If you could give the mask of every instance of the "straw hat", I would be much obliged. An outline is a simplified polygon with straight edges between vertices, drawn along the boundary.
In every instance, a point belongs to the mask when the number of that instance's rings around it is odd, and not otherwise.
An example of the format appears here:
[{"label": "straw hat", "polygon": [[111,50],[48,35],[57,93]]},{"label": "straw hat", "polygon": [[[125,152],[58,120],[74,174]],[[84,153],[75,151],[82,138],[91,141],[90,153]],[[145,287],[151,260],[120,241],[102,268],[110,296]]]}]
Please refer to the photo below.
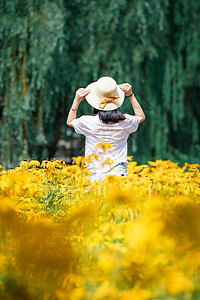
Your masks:
[{"label": "straw hat", "polygon": [[124,100],[125,96],[124,92],[121,90],[114,79],[110,77],[101,77],[95,82],[90,83],[86,88],[86,89],[90,89],[90,92],[86,97],[87,102],[93,107],[99,110],[107,110],[105,111],[113,110],[121,106]]}]

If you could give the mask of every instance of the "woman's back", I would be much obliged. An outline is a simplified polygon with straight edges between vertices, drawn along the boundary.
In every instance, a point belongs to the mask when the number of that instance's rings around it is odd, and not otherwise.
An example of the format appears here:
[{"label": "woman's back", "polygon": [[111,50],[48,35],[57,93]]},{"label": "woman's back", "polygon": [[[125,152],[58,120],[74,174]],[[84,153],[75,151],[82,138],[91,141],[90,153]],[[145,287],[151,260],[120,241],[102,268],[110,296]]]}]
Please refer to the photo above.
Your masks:
[{"label": "woman's back", "polygon": [[[82,134],[86,137],[85,146],[85,156],[92,155],[90,154],[96,153],[99,155],[100,161],[93,162],[93,166],[89,164],[90,169],[99,168],[99,165],[107,158],[113,161],[112,167],[120,163],[127,165],[126,156],[127,158],[127,140],[130,134],[131,133],[136,131],[140,122],[141,118],[137,116],[133,116],[125,113],[125,119],[117,123],[104,123],[100,120],[98,115],[93,116],[91,115],[81,117],[72,121],[72,125],[78,134]],[[96,148],[97,143],[107,143],[112,145],[112,149],[107,149],[105,153],[101,147]],[[109,166],[105,166],[104,169],[108,169]]]}]

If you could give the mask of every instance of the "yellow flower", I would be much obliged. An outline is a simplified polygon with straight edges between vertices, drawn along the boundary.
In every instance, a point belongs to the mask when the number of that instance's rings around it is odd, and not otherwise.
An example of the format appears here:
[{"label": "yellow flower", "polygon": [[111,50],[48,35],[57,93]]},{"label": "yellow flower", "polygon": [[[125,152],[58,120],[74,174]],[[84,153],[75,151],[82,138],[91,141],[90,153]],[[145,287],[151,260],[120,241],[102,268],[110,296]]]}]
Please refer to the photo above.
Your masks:
[{"label": "yellow flower", "polygon": [[119,293],[116,287],[112,286],[109,282],[110,281],[104,281],[101,285],[101,286],[97,288],[95,294],[92,299],[95,300],[105,300],[103,299],[112,300],[118,300],[119,298]]},{"label": "yellow flower", "polygon": [[21,168],[28,169],[30,166],[29,162],[26,160],[22,161],[21,160],[20,166]]},{"label": "yellow flower", "polygon": [[119,296],[119,300],[131,300],[135,299],[140,300],[147,300],[151,298],[152,296],[152,292],[148,290],[138,286],[135,286],[134,288],[128,291],[126,291],[122,292],[120,298]]},{"label": "yellow flower", "polygon": [[95,160],[99,160],[99,155],[95,153],[94,154],[88,155],[85,159],[86,162],[89,163],[93,162],[94,158]]},{"label": "yellow flower", "polygon": [[98,147],[101,147],[104,153],[105,153],[107,149],[108,149],[112,150],[113,146],[112,145],[108,143],[103,142],[101,143],[97,143],[95,147],[95,149],[96,151]]},{"label": "yellow flower", "polygon": [[194,285],[191,280],[191,279],[187,277],[184,273],[178,270],[174,269],[170,270],[166,270],[165,284],[168,292],[169,294],[176,295],[183,293],[186,293],[192,291],[194,287]]},{"label": "yellow flower", "polygon": [[113,165],[113,160],[112,160],[108,158],[107,157],[101,165],[103,167],[108,164],[111,168],[112,163]]},{"label": "yellow flower", "polygon": [[0,197],[0,215],[6,215],[10,212],[14,210],[14,204],[10,197],[4,196],[6,197]]},{"label": "yellow flower", "polygon": [[109,250],[105,250],[100,253],[99,253],[98,257],[98,261],[96,266],[97,266],[99,272],[102,272],[102,276],[103,274],[104,276],[108,273],[110,273],[117,272],[117,268],[118,260],[114,252],[114,251]]},{"label": "yellow flower", "polygon": [[198,168],[200,167],[200,164],[188,164],[186,161],[185,164],[183,168],[184,172],[186,170],[194,172],[198,172]]},{"label": "yellow flower", "polygon": [[81,156],[77,156],[79,157],[75,157],[71,158],[73,159],[73,164],[75,164],[81,167],[83,167],[85,163],[85,157]]},{"label": "yellow flower", "polygon": [[127,159],[125,159],[129,162],[131,162],[133,157],[134,156],[127,156]]},{"label": "yellow flower", "polygon": [[32,167],[33,165],[34,168],[39,167],[40,167],[40,162],[36,160],[32,160],[32,162],[31,160],[29,166]]},{"label": "yellow flower", "polygon": [[[6,272],[6,269],[9,264],[9,262],[7,256],[0,253],[0,274],[4,274],[2,273]],[[1,289],[1,285],[0,287]]]}]

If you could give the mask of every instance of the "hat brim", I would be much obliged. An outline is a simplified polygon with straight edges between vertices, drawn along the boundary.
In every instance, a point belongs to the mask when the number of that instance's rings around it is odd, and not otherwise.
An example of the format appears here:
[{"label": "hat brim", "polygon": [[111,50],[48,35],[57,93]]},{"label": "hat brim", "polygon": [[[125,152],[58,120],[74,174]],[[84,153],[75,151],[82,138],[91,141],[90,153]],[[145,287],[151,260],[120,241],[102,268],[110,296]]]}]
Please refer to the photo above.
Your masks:
[{"label": "hat brim", "polygon": [[122,104],[124,100],[125,96],[124,92],[117,86],[117,92],[116,96],[120,97],[112,103],[107,103],[103,109],[99,107],[99,100],[100,98],[96,95],[95,90],[96,82],[91,82],[86,88],[86,89],[90,89],[90,93],[86,96],[86,101],[93,107],[99,110],[103,110],[107,111],[112,110],[119,108]]}]

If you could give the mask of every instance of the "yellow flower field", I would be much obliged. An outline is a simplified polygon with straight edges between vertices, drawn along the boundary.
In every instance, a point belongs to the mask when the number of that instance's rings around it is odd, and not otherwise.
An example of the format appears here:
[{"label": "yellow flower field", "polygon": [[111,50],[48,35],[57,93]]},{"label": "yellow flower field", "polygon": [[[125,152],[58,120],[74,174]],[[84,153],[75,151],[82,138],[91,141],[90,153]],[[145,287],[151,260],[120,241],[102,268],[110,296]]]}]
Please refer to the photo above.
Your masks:
[{"label": "yellow flower field", "polygon": [[0,165],[0,299],[74,300],[78,299],[111,300],[144,300],[149,299],[164,300],[184,299],[182,300],[200,299],[200,271],[200,177],[199,164],[186,164],[182,169],[175,163],[168,161],[149,161],[147,165],[139,165],[135,162],[129,162],[128,169],[128,177],[109,176],[102,182],[89,183],[83,157],[77,157],[75,165],[67,165],[62,161],[53,160],[40,162],[36,161],[22,161],[19,167],[6,171]]}]

